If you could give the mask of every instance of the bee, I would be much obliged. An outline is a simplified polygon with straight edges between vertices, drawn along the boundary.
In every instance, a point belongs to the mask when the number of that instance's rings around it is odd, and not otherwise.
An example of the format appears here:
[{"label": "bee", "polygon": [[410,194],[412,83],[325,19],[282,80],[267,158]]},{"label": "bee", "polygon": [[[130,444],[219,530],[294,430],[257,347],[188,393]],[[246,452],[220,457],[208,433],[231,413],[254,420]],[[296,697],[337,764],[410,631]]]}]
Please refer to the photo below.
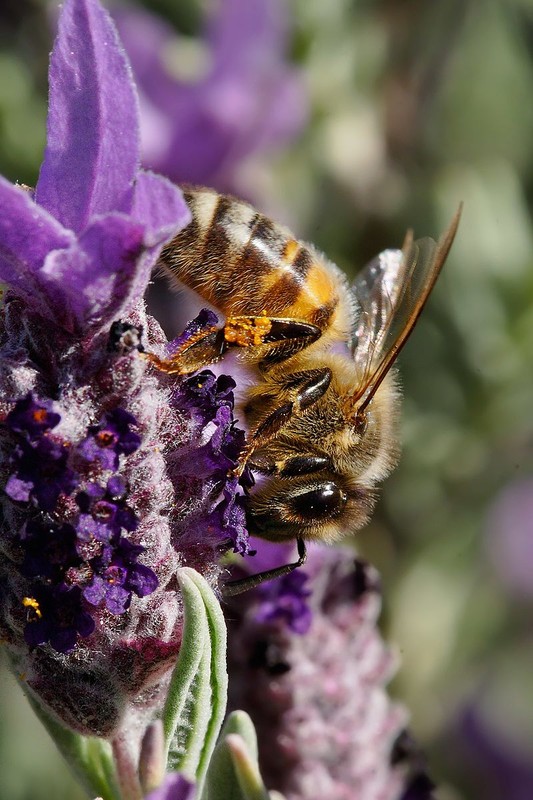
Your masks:
[{"label": "bee", "polygon": [[393,365],[421,313],[451,247],[459,221],[461,207],[438,243],[428,237],[415,241],[408,231],[402,249],[385,250],[367,265],[350,285],[344,273],[311,245],[296,239],[286,227],[273,221],[244,202],[209,189],[193,188],[183,191],[193,219],[163,250],[158,264],[174,284],[187,286],[225,316],[223,327],[211,326],[188,338],[169,360],[148,356],[157,368],[171,374],[188,374],[220,359],[231,348],[240,348],[240,355],[256,376],[244,399],[243,410],[249,433],[237,472],[248,466],[260,477],[247,499],[247,522],[250,533],[272,541],[297,540],[298,561],[226,585],[226,594],[233,594],[290,571],[305,562],[305,540],[333,541],[367,523],[375,502],[376,487],[390,472],[398,460],[398,394]]}]

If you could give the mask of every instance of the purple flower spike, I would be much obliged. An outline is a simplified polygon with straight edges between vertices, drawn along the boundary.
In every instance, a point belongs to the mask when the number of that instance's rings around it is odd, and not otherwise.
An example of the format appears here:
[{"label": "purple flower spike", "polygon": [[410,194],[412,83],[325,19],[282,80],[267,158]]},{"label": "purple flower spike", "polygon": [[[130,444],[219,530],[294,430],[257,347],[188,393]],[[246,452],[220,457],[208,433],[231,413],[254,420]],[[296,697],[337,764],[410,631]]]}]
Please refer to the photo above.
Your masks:
[{"label": "purple flower spike", "polygon": [[[0,179],[0,281],[8,286],[0,311],[0,635],[15,671],[27,675],[27,688],[37,702],[66,726],[87,736],[124,737],[132,754],[139,748],[146,727],[160,715],[183,635],[183,605],[175,573],[185,562],[207,577],[215,589],[221,572],[220,558],[238,539],[240,552],[246,551],[247,535],[241,497],[244,487],[226,474],[236,463],[245,435],[234,426],[232,380],[205,372],[189,378],[170,376],[154,369],[142,351],[164,353],[169,344],[157,322],[145,312],[144,294],[162,245],[190,221],[190,213],[177,186],[138,168],[138,121],[136,92],[112,21],[97,0],[65,0],[52,57],[47,147],[36,194]],[[206,524],[213,532],[203,537]]]},{"label": "purple flower spike", "polygon": [[305,634],[309,630],[312,620],[312,613],[307,600],[312,591],[306,587],[308,577],[303,570],[297,570],[283,577],[260,586],[259,588],[262,599],[257,612],[256,618],[259,623],[265,623],[278,621],[287,625],[292,632],[298,634]]},{"label": "purple flower spike", "polygon": [[[245,709],[251,716],[257,729],[261,772],[268,787],[280,791],[287,800],[346,800],[357,797],[366,800],[430,800],[432,784],[420,769],[420,759],[405,752],[406,711],[389,700],[384,689],[394,670],[395,660],[384,644],[376,626],[380,605],[377,573],[347,549],[309,545],[307,564],[301,573],[261,586],[231,602],[228,608],[230,709]],[[266,569],[294,560],[288,547],[262,542],[257,557],[247,559],[249,572]]]}]

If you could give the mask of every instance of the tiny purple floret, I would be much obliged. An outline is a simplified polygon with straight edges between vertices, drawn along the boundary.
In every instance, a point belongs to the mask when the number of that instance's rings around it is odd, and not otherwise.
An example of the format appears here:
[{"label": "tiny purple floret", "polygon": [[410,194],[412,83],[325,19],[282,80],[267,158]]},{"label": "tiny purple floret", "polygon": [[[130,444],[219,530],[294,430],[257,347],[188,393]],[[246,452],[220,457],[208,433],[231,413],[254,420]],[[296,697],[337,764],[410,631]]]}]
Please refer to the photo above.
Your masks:
[{"label": "tiny purple floret", "polygon": [[160,786],[146,796],[145,800],[195,800],[196,793],[194,784],[192,783],[182,775],[178,773],[167,774]]}]

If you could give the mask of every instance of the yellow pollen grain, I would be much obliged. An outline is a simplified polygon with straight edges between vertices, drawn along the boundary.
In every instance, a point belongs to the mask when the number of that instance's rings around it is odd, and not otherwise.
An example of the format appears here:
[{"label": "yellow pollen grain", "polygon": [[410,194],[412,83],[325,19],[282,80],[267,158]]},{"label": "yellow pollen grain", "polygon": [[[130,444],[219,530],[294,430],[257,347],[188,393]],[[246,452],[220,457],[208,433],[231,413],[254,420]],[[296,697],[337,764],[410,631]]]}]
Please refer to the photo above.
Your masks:
[{"label": "yellow pollen grain", "polygon": [[263,344],[264,338],[269,332],[271,328],[271,320],[267,317],[239,318],[229,317],[226,322],[224,330],[225,341],[244,347],[251,346],[257,346]]},{"label": "yellow pollen grain", "polygon": [[34,610],[38,618],[42,618],[42,613],[40,609],[38,601],[34,598],[30,597],[25,597],[22,599],[22,603],[25,608],[30,608]]}]

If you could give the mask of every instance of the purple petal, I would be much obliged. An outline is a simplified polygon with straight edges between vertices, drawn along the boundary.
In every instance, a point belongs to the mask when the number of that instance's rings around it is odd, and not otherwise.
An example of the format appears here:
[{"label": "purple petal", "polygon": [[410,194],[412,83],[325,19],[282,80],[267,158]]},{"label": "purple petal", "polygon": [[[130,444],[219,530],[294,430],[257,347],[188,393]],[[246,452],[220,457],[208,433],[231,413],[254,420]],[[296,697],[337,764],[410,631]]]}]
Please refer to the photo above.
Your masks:
[{"label": "purple petal", "polygon": [[193,784],[188,781],[185,777],[177,773],[173,773],[166,776],[163,782],[158,788],[147,795],[146,800],[194,800],[195,794],[195,789]]},{"label": "purple petal", "polygon": [[9,478],[5,487],[5,493],[15,501],[24,502],[28,502],[29,500],[31,491],[34,485],[32,481],[25,481],[18,478],[12,474]]},{"label": "purple petal", "polygon": [[92,216],[116,210],[128,212],[131,204],[132,186],[139,162],[139,131],[137,99],[129,65],[110,17],[96,0],[67,0],[59,18],[59,32],[51,58],[49,81],[50,91],[47,146],[36,191],[36,200],[68,228],[78,232],[87,226]]},{"label": "purple petal", "polygon": [[209,328],[216,327],[219,322],[217,315],[212,311],[204,307],[195,318],[187,324],[183,332],[177,337],[168,343],[165,349],[166,357],[169,358],[177,352],[182,345],[201,331],[205,331]]},{"label": "purple petal", "polygon": [[0,176],[0,281],[9,285],[18,295],[31,304],[33,309],[44,316],[50,316],[49,303],[46,289],[41,282],[39,273],[49,252],[69,247],[75,241],[72,233],[66,230],[43,209],[36,205],[28,192],[10,183]]},{"label": "purple petal", "polygon": [[252,553],[249,557],[245,559],[247,569],[254,572],[260,572],[268,570],[296,560],[296,549],[294,543],[275,543],[251,536],[249,539],[249,543]]},{"label": "purple petal", "polygon": [[124,479],[121,475],[114,475],[109,478],[107,485],[107,490],[109,494],[114,500],[118,500],[123,499],[127,494],[127,485]]},{"label": "purple petal", "polygon": [[31,439],[39,436],[46,431],[57,426],[61,419],[60,415],[51,410],[51,403],[48,401],[44,403],[34,399],[32,393],[28,391],[28,394],[16,402],[15,406],[8,414],[5,420],[5,425],[13,431],[18,433],[25,434]]},{"label": "purple petal", "polygon": [[85,637],[89,636],[93,632],[95,628],[95,622],[89,613],[81,610],[77,613],[75,621],[76,628],[81,637]]},{"label": "purple petal", "polygon": [[104,523],[96,520],[89,514],[81,514],[76,525],[76,529],[80,543],[95,541],[106,543],[110,543],[113,533],[112,528]]},{"label": "purple petal", "polygon": [[131,601],[131,591],[126,590],[119,584],[115,585],[107,586],[105,599],[106,607],[111,614],[118,615],[123,614],[129,608]]},{"label": "purple petal", "polygon": [[208,184],[227,190],[234,186],[234,173],[238,172],[244,157],[279,145],[296,134],[304,124],[308,112],[307,94],[299,73],[286,60],[289,20],[285,3],[280,0],[224,0],[207,17],[205,39],[209,60],[205,70],[199,70],[196,79],[179,79],[172,74],[161,55],[179,47],[177,36],[169,27],[149,13],[125,9],[116,15],[124,44],[132,62],[140,92],[143,163],[183,183]]},{"label": "purple petal", "polygon": [[57,298],[56,311],[64,326],[72,330],[78,325],[89,327],[105,324],[120,315],[130,303],[142,296],[148,282],[152,261],[140,257],[143,250],[143,227],[121,215],[115,214],[95,221],[79,238],[79,242],[68,249],[50,254],[44,272],[55,289]]},{"label": "purple petal", "polygon": [[155,573],[147,566],[140,564],[136,564],[128,570],[127,585],[129,589],[137,594],[137,596],[142,597],[152,593],[158,587],[158,579]]},{"label": "purple petal", "polygon": [[78,454],[83,458],[89,462],[93,462],[98,461],[103,469],[116,469],[118,465],[118,456],[113,449],[105,449],[99,446],[95,440],[94,436],[90,436],[81,442],[78,448]]},{"label": "purple petal", "polygon": [[91,605],[98,606],[105,597],[106,589],[106,585],[103,579],[99,576],[94,576],[92,581],[83,591],[83,596]]},{"label": "purple petal", "polygon": [[158,245],[169,239],[191,221],[192,216],[179,188],[163,177],[146,171],[141,171],[138,175],[135,186],[131,218],[140,220],[146,227],[145,240],[148,246]]},{"label": "purple petal", "polygon": [[51,634],[49,640],[52,647],[60,653],[67,653],[74,649],[77,639],[77,632],[75,628],[60,628]]}]

